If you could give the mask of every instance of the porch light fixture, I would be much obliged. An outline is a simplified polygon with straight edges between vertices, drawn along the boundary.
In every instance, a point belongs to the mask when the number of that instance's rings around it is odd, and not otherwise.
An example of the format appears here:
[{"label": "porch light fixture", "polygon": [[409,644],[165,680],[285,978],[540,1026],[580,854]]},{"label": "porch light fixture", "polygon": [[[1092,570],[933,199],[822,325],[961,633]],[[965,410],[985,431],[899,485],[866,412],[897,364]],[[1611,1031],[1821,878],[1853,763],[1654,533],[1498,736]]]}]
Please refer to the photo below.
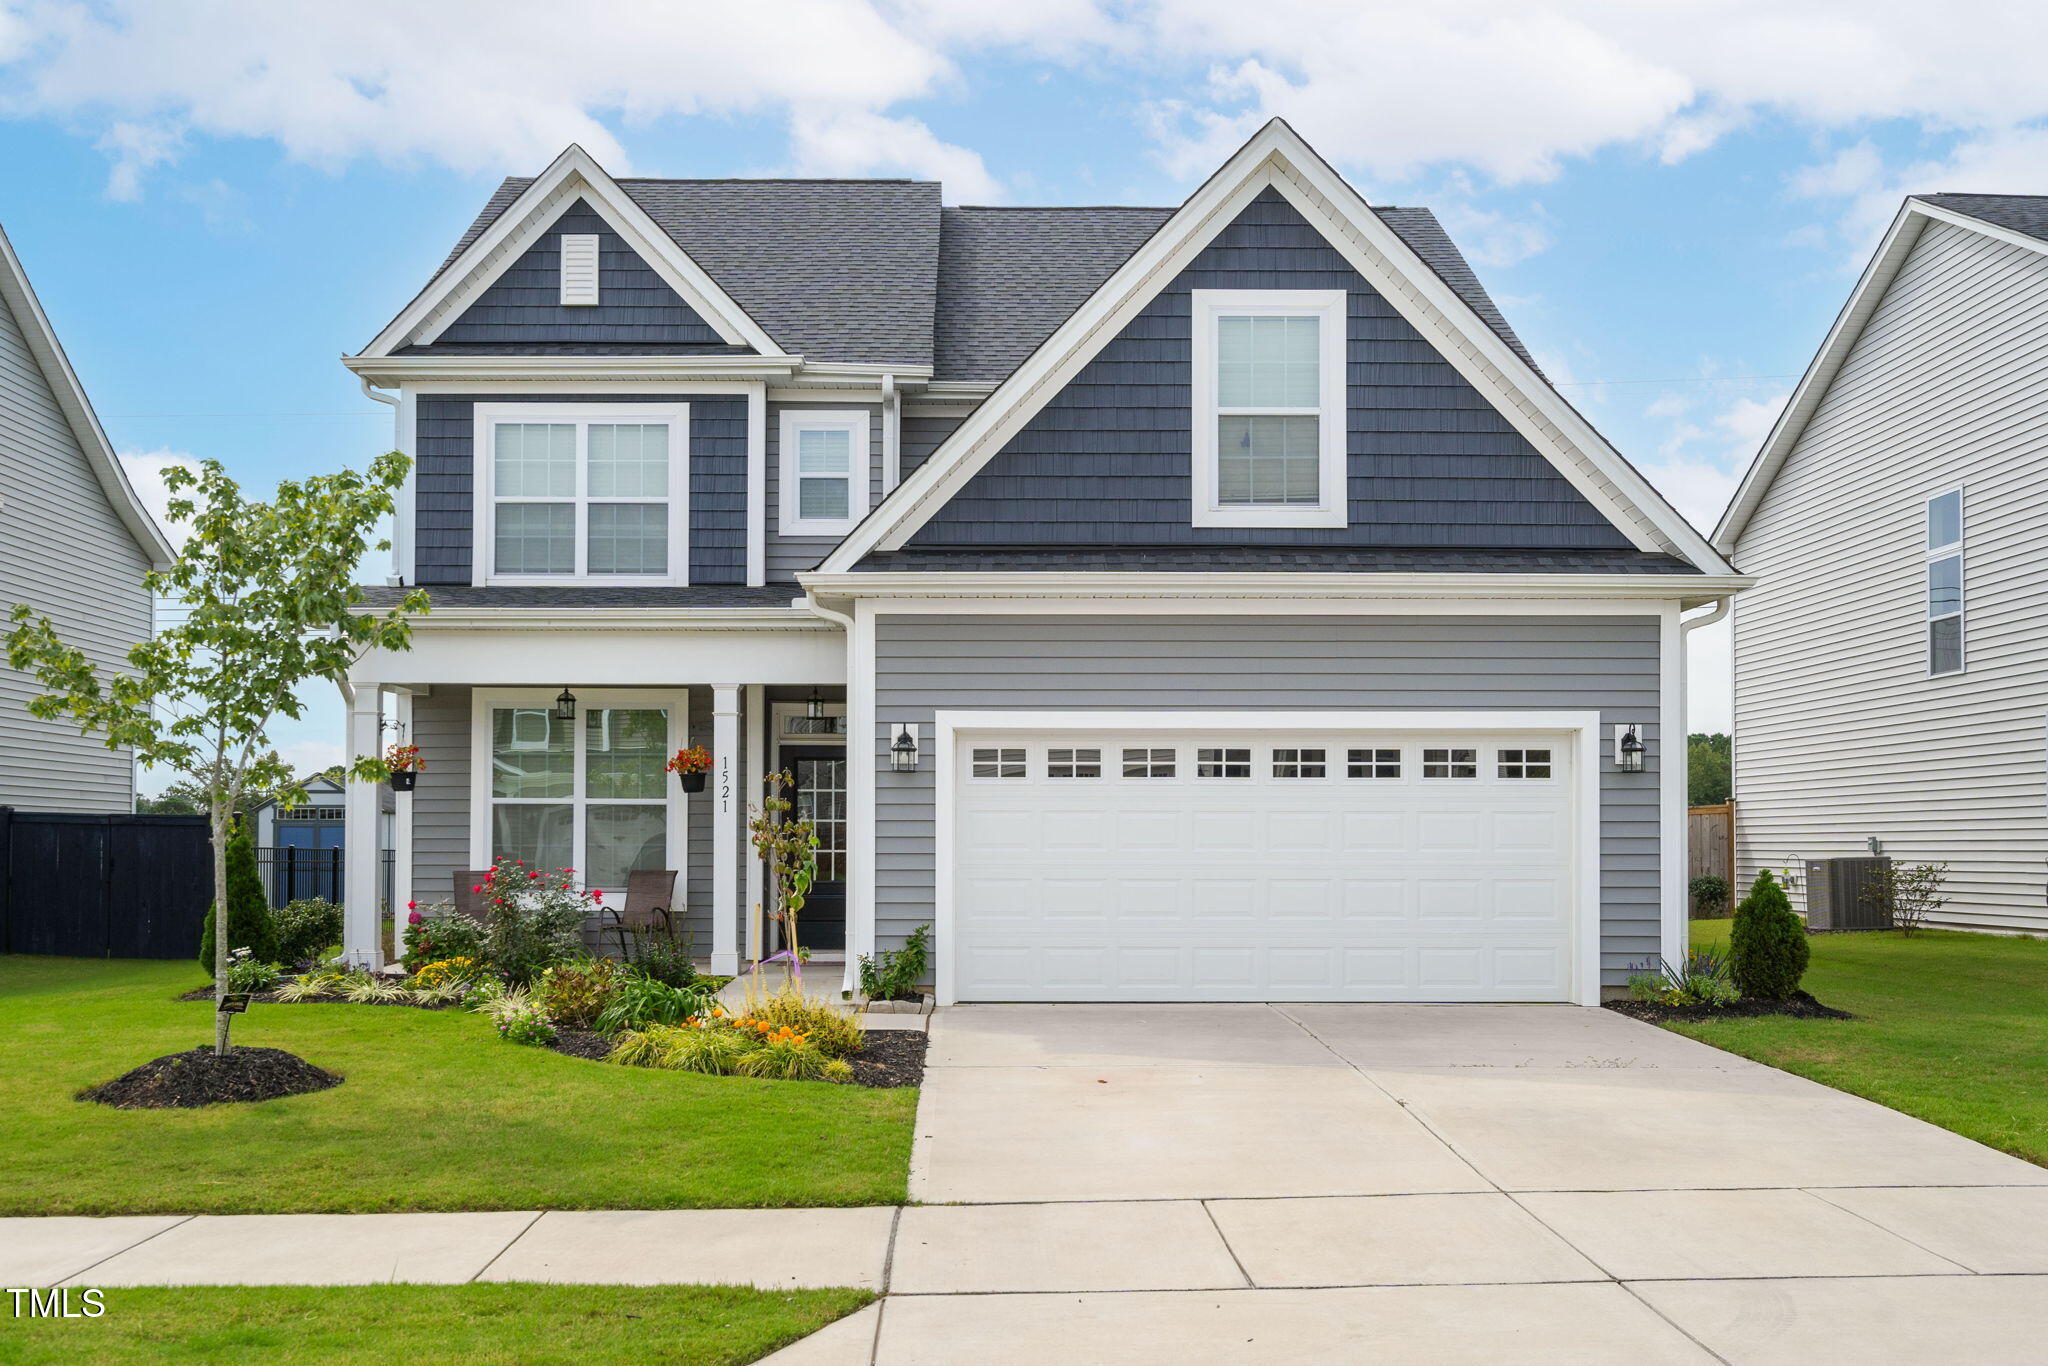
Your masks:
[{"label": "porch light fixture", "polygon": [[1638,724],[1626,724],[1616,727],[1615,759],[1617,767],[1622,772],[1638,773],[1644,770],[1645,747]]},{"label": "porch light fixture", "polygon": [[806,716],[813,721],[825,718],[825,704],[816,687],[814,687],[806,703]]},{"label": "porch light fixture", "polygon": [[553,719],[564,722],[573,722],[577,714],[577,700],[573,693],[566,686],[556,699],[552,712]]},{"label": "porch light fixture", "polygon": [[918,742],[908,723],[901,725],[890,749],[890,761],[892,772],[908,772],[916,770],[918,763]]}]

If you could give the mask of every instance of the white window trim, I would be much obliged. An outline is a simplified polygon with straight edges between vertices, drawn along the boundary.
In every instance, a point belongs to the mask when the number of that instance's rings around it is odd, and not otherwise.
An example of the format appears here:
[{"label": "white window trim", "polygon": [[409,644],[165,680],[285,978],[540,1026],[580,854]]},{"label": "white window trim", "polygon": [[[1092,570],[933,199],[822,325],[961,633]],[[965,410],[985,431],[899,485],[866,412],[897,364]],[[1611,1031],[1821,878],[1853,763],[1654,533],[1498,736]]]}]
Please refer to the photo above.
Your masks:
[{"label": "white window trim", "polygon": [[[1346,354],[1349,346],[1347,296],[1344,290],[1199,290],[1192,291],[1192,524],[1197,527],[1340,528],[1348,526]],[[1224,414],[1218,404],[1216,332],[1219,318],[1246,315],[1315,316],[1322,320],[1319,395],[1320,485],[1317,505],[1261,506],[1222,506],[1218,501],[1218,419]],[[1272,410],[1233,408],[1228,413],[1253,415]]]},{"label": "white window trim", "polygon": [[[778,441],[779,534],[785,536],[844,536],[863,520],[871,507],[873,451],[870,413],[862,410],[783,409],[780,415]],[[849,432],[848,517],[835,519],[804,518],[799,508],[798,435],[804,429],[845,430]]]},{"label": "white window trim", "polygon": [[[469,868],[481,871],[492,867],[492,798],[491,711],[503,707],[552,708],[556,689],[477,689],[472,693]],[[536,805],[567,802],[578,810],[572,826],[572,866],[580,870],[586,866],[584,774],[583,717],[588,708],[667,708],[669,720],[667,749],[671,753],[687,744],[689,699],[686,691],[574,689],[578,704],[571,797],[529,802]],[[677,895],[680,902],[688,871],[687,800],[675,775],[665,774],[666,835],[669,865],[678,872]],[[598,804],[647,805],[652,799],[598,799]],[[604,887],[608,895],[624,888]]]},{"label": "white window trim", "polygon": [[[1968,529],[1968,500],[1964,485],[1954,485],[1929,494],[1922,502],[1919,536],[1924,549],[1920,586],[1921,619],[1920,639],[1925,675],[1931,679],[1963,676],[1968,670],[1968,564],[1965,547]],[[1930,598],[1932,568],[1936,563],[1952,558],[1958,561],[1958,594],[1960,604],[1955,612],[1937,615],[1932,612]],[[1957,496],[1957,539],[1939,546],[1928,545],[1926,539],[1932,503],[1951,494]],[[1958,621],[1957,668],[1935,671],[1930,629],[1934,622],[1952,618]]]},{"label": "white window trim", "polygon": [[[689,405],[478,403],[473,409],[473,443],[476,496],[473,554],[473,585],[557,585],[569,583],[621,586],[687,586],[689,559]],[[576,507],[577,571],[567,575],[499,574],[495,570],[494,438],[498,423],[578,423],[576,496],[568,501]],[[668,505],[669,574],[660,576],[585,573],[588,536],[586,507],[592,502],[648,502],[645,498],[589,499],[584,492],[587,476],[587,428],[588,424],[665,422],[671,429]]]}]

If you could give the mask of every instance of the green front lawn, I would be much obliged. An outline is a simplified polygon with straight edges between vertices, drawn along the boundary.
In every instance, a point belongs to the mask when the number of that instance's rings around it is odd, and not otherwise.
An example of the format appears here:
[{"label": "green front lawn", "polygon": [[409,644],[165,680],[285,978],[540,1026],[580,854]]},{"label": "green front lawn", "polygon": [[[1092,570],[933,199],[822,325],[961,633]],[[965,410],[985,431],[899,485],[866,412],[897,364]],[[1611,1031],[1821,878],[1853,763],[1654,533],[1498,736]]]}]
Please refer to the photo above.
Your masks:
[{"label": "green front lawn", "polygon": [[236,1025],[237,1042],[285,1049],[346,1078],[343,1086],[283,1100],[182,1111],[122,1111],[75,1100],[74,1094],[154,1058],[211,1042],[212,1005],[171,999],[204,981],[192,963],[0,957],[0,1151],[6,1155],[0,1214],[228,1213],[862,1205],[904,1201],[916,1090],[753,1080],[610,1066],[502,1042],[486,1018],[466,1012],[351,1005],[257,1005]]},{"label": "green front lawn", "polygon": [[753,1361],[861,1307],[874,1298],[867,1290],[837,1289],[771,1292],[724,1286],[629,1287],[507,1283],[436,1286],[107,1288],[104,1316],[93,1319],[6,1318],[0,1325],[0,1362],[10,1366],[66,1366],[70,1363],[325,1363],[403,1360],[410,1366],[461,1366],[679,1363],[688,1366],[732,1366]]},{"label": "green front lawn", "polygon": [[[1819,1001],[1859,1017],[1845,1021],[1769,1017],[1668,1025],[1696,1039],[1870,1099],[2037,1163],[2048,1166],[2048,941],[1925,930],[1909,938],[1892,932],[1818,935],[1811,937],[1812,963],[1803,984]],[[1693,944],[1725,948],[1731,920],[1693,922]]]}]

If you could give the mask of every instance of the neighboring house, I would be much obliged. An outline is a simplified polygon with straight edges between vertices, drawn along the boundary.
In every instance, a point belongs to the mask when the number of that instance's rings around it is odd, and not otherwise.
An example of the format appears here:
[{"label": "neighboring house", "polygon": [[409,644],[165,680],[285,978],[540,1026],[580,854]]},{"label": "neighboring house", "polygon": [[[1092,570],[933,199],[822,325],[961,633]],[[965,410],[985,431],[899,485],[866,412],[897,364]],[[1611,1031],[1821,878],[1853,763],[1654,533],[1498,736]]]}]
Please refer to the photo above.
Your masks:
[{"label": "neighboring house", "polygon": [[1908,198],[1737,492],[1713,539],[1759,586],[1735,611],[1735,783],[1738,877],[1745,888],[1760,868],[1797,870],[1806,859],[1882,852],[1902,861],[1948,863],[1950,902],[1937,919],[1956,928],[2048,932],[2048,629],[2048,582],[2041,556],[2048,506],[2040,455],[2048,428],[2048,197],[1936,193]]},{"label": "neighboring house", "polygon": [[[254,822],[252,834],[271,905],[280,906],[293,899],[316,896],[340,900],[346,837],[345,806],[346,786],[338,770],[329,769],[305,779],[306,800],[286,810],[272,797],[249,808]],[[386,788],[380,790],[377,842],[381,857],[393,849],[396,795]],[[389,889],[380,894],[388,899]]]},{"label": "neighboring house", "polygon": [[[937,987],[944,1000],[1598,1000],[1636,962],[1685,944],[1682,615],[1746,584],[1548,384],[1427,210],[1370,207],[1281,122],[1257,134],[1181,208],[942,208],[939,185],[905,181],[615,181],[573,147],[537,179],[507,181],[437,276],[348,367],[397,395],[399,440],[420,462],[398,521],[395,579],[433,595],[410,652],[368,658],[352,677],[351,753],[374,751],[383,691],[428,767],[399,808],[398,863],[410,896],[443,898],[454,876],[507,852],[615,889],[634,866],[679,869],[692,940],[722,973],[763,951],[759,866],[743,843],[744,808],[769,770],[792,769],[822,835],[823,869],[802,933],[821,960],[870,954],[933,922]],[[686,741],[716,754],[708,790],[686,798],[660,764]],[[375,955],[374,907],[350,901],[351,951]],[[371,792],[350,792],[351,825],[375,819]]]},{"label": "neighboring house", "polygon": [[[128,649],[153,631],[152,601],[141,580],[148,568],[167,568],[175,553],[133,490],[7,238],[0,232],[0,612],[22,602],[54,621],[66,641],[79,646],[102,668],[122,665]],[[131,812],[135,805],[135,766],[131,751],[111,750],[67,721],[41,722],[27,713],[26,703],[42,691],[31,677],[8,668],[0,657],[0,804],[26,810],[68,812]]]}]

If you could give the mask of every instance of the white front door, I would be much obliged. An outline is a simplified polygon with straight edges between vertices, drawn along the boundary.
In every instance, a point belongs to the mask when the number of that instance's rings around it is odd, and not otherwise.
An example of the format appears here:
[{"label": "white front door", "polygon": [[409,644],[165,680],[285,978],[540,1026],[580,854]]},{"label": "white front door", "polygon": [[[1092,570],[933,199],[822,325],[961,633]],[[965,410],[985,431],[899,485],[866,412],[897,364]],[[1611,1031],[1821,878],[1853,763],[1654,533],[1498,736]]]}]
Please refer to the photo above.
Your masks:
[{"label": "white front door", "polygon": [[1577,887],[1572,735],[1564,732],[1262,732],[1250,716],[1244,729],[966,732],[952,754],[952,994],[961,1001],[1562,1001],[1574,999]]}]

